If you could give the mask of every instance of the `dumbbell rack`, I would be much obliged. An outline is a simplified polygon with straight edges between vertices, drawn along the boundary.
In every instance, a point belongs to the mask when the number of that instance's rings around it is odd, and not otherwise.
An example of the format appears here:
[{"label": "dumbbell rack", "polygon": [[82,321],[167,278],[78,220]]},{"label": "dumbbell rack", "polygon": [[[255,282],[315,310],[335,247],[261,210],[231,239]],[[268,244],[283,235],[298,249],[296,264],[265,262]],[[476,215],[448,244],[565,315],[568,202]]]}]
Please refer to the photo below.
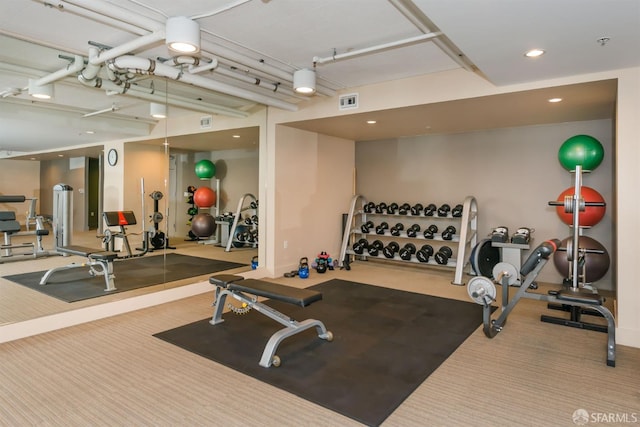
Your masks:
[{"label": "dumbbell rack", "polygon": [[[345,227],[339,258],[340,267],[344,267],[345,261],[350,262],[356,259],[368,260],[368,258],[416,265],[446,267],[455,269],[454,278],[451,284],[464,285],[463,280],[464,269],[467,265],[471,249],[477,244],[477,231],[478,211],[476,199],[472,196],[467,196],[463,203],[462,217],[453,217],[450,211],[446,216],[430,216],[406,214],[407,215],[382,213],[366,212],[364,208],[368,201],[362,195],[355,195],[352,199]],[[414,256],[409,260],[404,260],[397,254],[392,258],[388,258],[381,254],[374,256],[369,255],[367,248],[362,254],[357,254],[352,248],[352,244],[360,238],[365,238],[369,236],[389,242],[393,240],[411,242],[419,247],[418,243],[432,243],[439,247],[453,245],[457,246],[454,257],[445,264],[438,264],[432,259],[425,263],[418,261]],[[409,237],[405,231],[413,223],[420,224],[423,231],[430,223],[441,222],[443,230],[447,225],[459,222],[458,233],[453,235],[451,240],[444,240],[438,233],[431,239],[424,238],[421,232],[415,237]],[[365,234],[360,227],[369,220],[373,218],[383,219],[390,222],[402,222],[406,228],[397,235],[391,235],[390,230],[385,230],[384,234],[377,234],[374,230]],[[437,253],[437,248],[433,248]]]},{"label": "dumbbell rack", "polygon": [[[242,196],[239,201],[232,226],[230,232],[225,251],[229,253],[234,246],[240,244],[244,247],[250,247],[254,248],[258,247],[258,242],[249,242],[245,240],[239,240],[236,235],[238,225],[245,225],[243,224],[239,224],[242,217],[242,212],[252,211],[252,215],[258,215],[257,200],[253,194],[247,193]],[[253,223],[247,226],[254,230],[257,230],[258,225]],[[246,200],[249,200],[249,205],[245,206]],[[252,207],[254,204],[256,207]]]}]

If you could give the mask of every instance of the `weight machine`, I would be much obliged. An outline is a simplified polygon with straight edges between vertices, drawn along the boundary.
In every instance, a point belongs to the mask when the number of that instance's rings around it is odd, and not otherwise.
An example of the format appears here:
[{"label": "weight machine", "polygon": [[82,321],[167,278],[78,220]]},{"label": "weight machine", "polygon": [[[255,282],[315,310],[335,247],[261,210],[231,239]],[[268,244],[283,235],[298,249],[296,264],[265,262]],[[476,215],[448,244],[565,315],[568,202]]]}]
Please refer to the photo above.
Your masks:
[{"label": "weight machine", "polygon": [[[53,253],[45,250],[42,243],[43,236],[49,235],[49,230],[45,228],[45,221],[44,217],[35,214],[36,198],[28,199],[24,196],[2,195],[0,198],[0,203],[23,203],[29,199],[30,206],[25,223],[26,231],[21,231],[21,226],[16,217],[15,212],[11,211],[0,211],[0,232],[3,233],[3,242],[0,246],[0,263],[23,260],[27,258],[32,259],[54,255]],[[14,243],[12,239],[20,236],[36,236],[36,243]],[[36,230],[30,230],[29,222],[35,222]]]},{"label": "weight machine", "polygon": [[[593,294],[586,294],[567,292],[558,292],[554,294],[543,294],[530,291],[530,287],[548,260],[558,248],[561,243],[558,239],[545,241],[534,250],[523,264],[518,273],[514,266],[503,262],[496,265],[493,270],[495,281],[502,287],[501,304],[501,313],[496,319],[492,319],[492,303],[496,302],[497,291],[494,282],[485,276],[476,276],[469,281],[467,288],[469,296],[477,303],[483,305],[483,331],[488,338],[492,338],[502,331],[510,313],[521,299],[530,299],[569,306],[581,309],[588,309],[599,313],[607,322],[606,330],[607,334],[607,366],[615,367],[615,323],[613,315],[603,304],[603,299]],[[519,273],[522,277],[522,283],[511,300],[508,292],[518,277]]]}]

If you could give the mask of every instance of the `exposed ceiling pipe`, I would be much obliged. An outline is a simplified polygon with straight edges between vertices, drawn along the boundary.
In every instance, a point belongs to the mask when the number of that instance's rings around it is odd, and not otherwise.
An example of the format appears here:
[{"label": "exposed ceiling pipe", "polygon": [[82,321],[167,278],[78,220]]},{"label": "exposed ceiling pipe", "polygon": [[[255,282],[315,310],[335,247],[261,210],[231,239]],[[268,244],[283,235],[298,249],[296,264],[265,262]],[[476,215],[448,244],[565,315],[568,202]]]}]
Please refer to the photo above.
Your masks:
[{"label": "exposed ceiling pipe", "polygon": [[[429,33],[438,27],[410,0],[388,0],[400,13],[420,30],[424,33]],[[444,36],[433,40],[433,43],[437,46],[455,62],[467,71],[474,71],[475,65],[465,59],[460,53],[456,53],[455,50],[459,51],[447,37],[443,35]]]},{"label": "exposed ceiling pipe", "polygon": [[[216,58],[203,60],[205,59],[184,55],[180,55],[164,61],[159,61],[165,64],[170,65],[177,66],[188,65],[188,71],[192,74],[197,74],[201,72],[208,71],[215,69],[219,64]],[[201,66],[200,63],[204,63]]]},{"label": "exposed ceiling pipe", "polygon": [[97,55],[89,58],[89,62],[92,64],[97,65],[139,49],[150,47],[160,41],[164,40],[165,36],[165,30],[159,30],[155,32],[138,38],[119,46],[104,50]]},{"label": "exposed ceiling pipe", "polygon": [[173,95],[169,95],[163,92],[154,91],[154,90],[128,84],[117,84],[108,80],[96,78],[91,81],[79,80],[87,86],[102,89],[112,93],[122,94],[126,94],[136,98],[152,102],[162,103],[194,111],[212,113],[218,114],[230,117],[241,118],[248,117],[248,113],[239,110],[206,103]]},{"label": "exposed ceiling pipe", "polygon": [[98,13],[125,23],[131,24],[146,29],[151,32],[155,32],[159,30],[163,30],[165,26],[164,23],[133,13],[129,10],[121,8],[110,2],[106,2],[101,0],[63,0],[62,3],[74,4],[84,9]]},{"label": "exposed ceiling pipe", "polygon": [[61,79],[71,75],[77,74],[79,72],[84,68],[84,58],[79,55],[75,55],[73,63],[70,64],[66,67],[57,71],[40,78],[34,83],[38,86],[43,86]]},{"label": "exposed ceiling pipe", "polygon": [[[214,45],[203,40],[201,47],[201,51],[207,50],[213,52],[220,59],[224,58],[231,62],[231,65],[241,68],[247,68],[259,71],[275,80],[291,83],[293,82],[292,72],[288,72],[252,58],[247,57],[237,53],[230,49],[221,45]],[[330,96],[335,96],[336,92],[334,89],[324,86],[318,81],[316,92],[323,95]],[[202,30],[204,32],[215,36],[215,34]]]},{"label": "exposed ceiling pipe", "polygon": [[[102,62],[113,59],[118,56],[155,43],[164,38],[164,22],[160,22],[134,14],[130,11],[119,7],[113,4],[95,0],[66,0],[57,2],[63,10],[65,5],[72,4],[80,8],[75,12],[92,20],[93,14],[83,14],[83,10],[102,14],[128,25],[135,25],[153,32],[141,36],[139,40],[135,41],[101,52],[98,57],[90,58],[90,63],[96,65]],[[263,94],[247,89],[236,87],[209,79],[196,76],[185,75],[180,80],[187,83],[240,98],[291,111],[297,111],[297,106]],[[287,81],[292,81],[292,75],[274,67],[265,66],[258,61],[249,59],[236,54],[231,49],[221,48],[226,56],[230,56],[231,60],[238,61],[243,64],[250,63],[255,67],[263,69],[269,69],[269,74],[274,74]],[[319,92],[323,93],[324,89],[320,88]],[[217,54],[213,56],[221,56]],[[333,91],[329,90],[329,94]]]},{"label": "exposed ceiling pipe", "polygon": [[201,18],[214,16],[221,13],[241,5],[250,1],[252,0],[239,0],[235,2],[222,7],[210,12],[192,16],[190,18],[196,20],[194,19],[199,19]]},{"label": "exposed ceiling pipe", "polygon": [[432,32],[430,33],[392,42],[382,44],[370,47],[352,51],[341,54],[336,54],[332,56],[323,58],[317,57],[313,57],[313,63],[319,65],[330,62],[333,62],[345,59],[349,59],[390,49],[409,45],[436,38],[443,34],[440,32]]},{"label": "exposed ceiling pipe", "polygon": [[177,69],[149,59],[128,55],[116,58],[113,61],[114,66],[123,69],[131,69],[136,71],[136,73],[141,72],[169,78],[197,86],[240,98],[275,107],[290,111],[297,111],[298,109],[296,105],[249,91],[196,75],[186,74]]},{"label": "exposed ceiling pipe", "polygon": [[281,85],[274,83],[265,81],[258,77],[246,75],[217,66],[218,62],[214,58],[215,66],[211,66],[211,64],[195,68],[197,67],[192,66],[198,63],[198,59],[187,56],[180,56],[162,62],[165,64],[184,65],[189,65],[188,71],[192,74],[195,74],[201,70],[215,69],[215,73],[221,75],[228,77],[261,87],[271,91],[290,96],[295,96],[294,92],[285,88],[282,88]]},{"label": "exposed ceiling pipe", "polygon": [[114,112],[120,109],[117,107],[114,102],[110,108],[108,108],[88,113],[87,113],[82,116],[83,118],[90,117],[102,114],[109,112]]},{"label": "exposed ceiling pipe", "polygon": [[109,26],[116,27],[134,34],[141,35],[145,35],[151,31],[144,30],[138,26],[133,25],[100,13],[95,12],[75,5],[63,0],[38,0],[46,6],[63,12],[67,11],[79,15],[83,16],[97,22],[105,24]]}]

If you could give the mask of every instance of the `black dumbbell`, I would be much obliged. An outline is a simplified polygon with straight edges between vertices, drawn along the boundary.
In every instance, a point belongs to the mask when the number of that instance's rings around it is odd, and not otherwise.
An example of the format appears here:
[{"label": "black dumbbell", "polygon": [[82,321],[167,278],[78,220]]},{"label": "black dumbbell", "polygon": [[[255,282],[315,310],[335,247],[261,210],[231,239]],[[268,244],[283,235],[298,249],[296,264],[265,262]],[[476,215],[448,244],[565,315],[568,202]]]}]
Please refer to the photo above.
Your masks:
[{"label": "black dumbbell", "polygon": [[420,203],[418,203],[416,204],[410,208],[411,215],[420,215],[424,208],[422,204]]},{"label": "black dumbbell", "polygon": [[426,244],[421,247],[421,249],[416,252],[416,257],[419,261],[424,263],[428,262],[429,258],[433,255],[434,251],[433,247],[428,244]]},{"label": "black dumbbell", "polygon": [[361,254],[365,251],[364,250],[368,248],[368,242],[366,239],[362,238],[353,244],[352,248],[356,254]]},{"label": "black dumbbell", "polygon": [[413,238],[417,236],[417,234],[421,229],[420,225],[418,224],[413,224],[406,230],[407,236]]},{"label": "black dumbbell", "polygon": [[379,255],[379,251],[383,249],[384,245],[382,241],[378,240],[376,240],[368,246],[368,251],[370,256],[377,256]]},{"label": "black dumbbell", "polygon": [[374,226],[374,224],[371,220],[368,221],[361,225],[361,231],[364,233],[369,233]]},{"label": "black dumbbell", "polygon": [[395,226],[391,227],[390,231],[391,235],[395,236],[399,236],[402,230],[404,230],[404,225],[401,223],[397,223]]},{"label": "black dumbbell", "polygon": [[399,250],[399,254],[400,258],[406,261],[410,260],[412,256],[416,253],[416,248],[414,244],[412,243],[406,243],[404,247]]},{"label": "black dumbbell", "polygon": [[376,234],[383,235],[388,228],[389,228],[389,226],[387,222],[383,222],[377,226],[376,227]]},{"label": "black dumbbell", "polygon": [[398,208],[398,204],[394,202],[392,203],[390,203],[387,208],[387,213],[390,214],[394,214],[397,212]]},{"label": "black dumbbell", "polygon": [[371,213],[375,211],[376,204],[373,202],[368,202],[368,203],[364,205],[363,209],[365,213]]},{"label": "black dumbbell", "polygon": [[398,243],[394,241],[393,241],[388,244],[382,250],[385,257],[390,259],[395,257],[395,253],[397,253],[398,252],[400,248]]},{"label": "black dumbbell", "polygon": [[453,217],[461,217],[463,212],[463,205],[461,204],[457,204],[452,210],[451,212]]},{"label": "black dumbbell", "polygon": [[236,234],[236,240],[240,241],[242,242],[247,240],[247,233],[243,232]]},{"label": "black dumbbell", "polygon": [[382,202],[377,205],[376,204],[375,211],[376,213],[381,214],[387,211],[387,204],[383,202]]},{"label": "black dumbbell", "polygon": [[411,208],[411,205],[408,203],[404,203],[399,207],[398,212],[401,215],[407,215],[409,212]]},{"label": "black dumbbell", "polygon": [[424,216],[433,216],[437,209],[437,207],[435,204],[431,203],[425,207],[423,212]]},{"label": "black dumbbell", "polygon": [[440,217],[446,217],[449,213],[451,210],[451,206],[445,203],[446,204],[441,205],[437,210],[437,215]]},{"label": "black dumbbell", "polygon": [[453,252],[451,248],[447,246],[442,246],[434,256],[436,263],[442,265],[446,265],[453,254]]},{"label": "black dumbbell", "polygon": [[424,230],[423,234],[424,238],[429,239],[433,239],[434,235],[438,232],[438,228],[435,224],[431,224]]},{"label": "black dumbbell", "polygon": [[442,239],[445,240],[452,240],[453,236],[456,232],[457,231],[455,227],[451,225],[449,225],[441,234]]}]

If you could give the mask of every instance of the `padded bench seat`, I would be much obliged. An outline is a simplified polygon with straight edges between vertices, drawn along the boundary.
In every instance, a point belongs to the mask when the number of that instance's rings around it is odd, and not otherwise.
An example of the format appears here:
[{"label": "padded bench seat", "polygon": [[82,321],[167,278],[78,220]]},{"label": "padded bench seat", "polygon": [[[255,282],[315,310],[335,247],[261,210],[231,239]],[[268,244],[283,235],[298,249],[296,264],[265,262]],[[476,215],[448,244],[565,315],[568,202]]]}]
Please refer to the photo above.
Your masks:
[{"label": "padded bench seat", "polygon": [[322,299],[322,293],[307,289],[302,289],[284,285],[252,279],[245,279],[245,280],[229,283],[227,287],[229,290],[242,292],[277,300],[304,307]]},{"label": "padded bench seat", "polygon": [[274,308],[257,301],[256,296],[264,297],[274,300],[290,303],[301,307],[305,307],[322,299],[322,294],[316,291],[288,286],[255,279],[245,279],[241,276],[226,274],[209,277],[209,282],[216,286],[215,299],[213,304],[215,308],[213,318],[209,321],[213,325],[219,325],[224,322],[222,318],[225,301],[228,296],[241,302],[249,309],[254,309],[259,313],[268,317],[284,326],[270,337],[264,349],[258,365],[266,368],[280,365],[280,359],[275,353],[282,340],[311,328],[315,328],[319,338],[328,341],[333,340],[333,334],[327,330],[323,322],[315,319],[309,319],[299,322]]},{"label": "padded bench seat", "polygon": [[71,246],[59,247],[57,248],[58,252],[69,253],[67,254],[75,255],[97,259],[102,259],[111,261],[117,258],[118,254],[114,252],[109,251],[105,251],[102,249],[91,248],[82,246],[72,245]]},{"label": "padded bench seat", "polygon": [[57,272],[75,268],[88,267],[90,276],[103,276],[105,281],[105,291],[112,291],[116,290],[114,280],[115,276],[113,272],[113,264],[114,260],[118,259],[118,254],[115,252],[81,246],[69,245],[71,246],[58,247],[57,250],[59,253],[63,253],[80,256],[88,258],[88,262],[82,263],[74,263],[64,266],[56,267],[49,270],[44,274],[39,283],[41,285],[47,285],[51,277]]},{"label": "padded bench seat", "polygon": [[588,304],[599,305],[603,305],[604,298],[600,295],[591,293],[577,292],[570,290],[560,290],[556,295],[557,300],[563,300]]}]

